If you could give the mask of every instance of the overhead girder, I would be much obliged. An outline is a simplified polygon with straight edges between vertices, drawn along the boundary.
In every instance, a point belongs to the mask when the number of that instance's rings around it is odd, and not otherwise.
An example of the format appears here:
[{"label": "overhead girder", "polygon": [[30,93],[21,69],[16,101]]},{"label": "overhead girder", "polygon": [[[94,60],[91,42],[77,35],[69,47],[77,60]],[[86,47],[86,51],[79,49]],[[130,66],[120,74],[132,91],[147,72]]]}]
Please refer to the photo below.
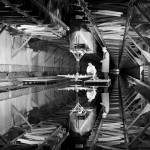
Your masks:
[{"label": "overhead girder", "polygon": [[150,45],[146,39],[141,35],[143,34],[139,34],[141,33],[131,24],[130,26],[137,34],[149,48],[150,46]]},{"label": "overhead girder", "polygon": [[49,10],[43,5],[36,0],[29,0],[34,4],[42,11],[48,16],[50,17],[54,20],[55,20],[62,26],[67,30],[70,30],[70,28],[61,20],[52,12]]},{"label": "overhead girder", "polygon": [[12,57],[12,58],[16,56],[19,52],[28,42],[33,36],[34,35],[31,35],[28,37],[27,38],[24,42],[23,44],[22,42],[22,44],[11,57]]},{"label": "overhead girder", "polygon": [[125,51],[126,56],[133,65],[137,65],[136,64],[133,60],[131,56],[126,52]]},{"label": "overhead girder", "polygon": [[88,5],[89,3],[89,8],[92,10],[96,10],[103,9],[101,10],[105,9],[103,10],[107,9],[115,11],[124,11],[126,14],[126,9],[127,5],[126,7],[125,4],[120,5],[122,4],[118,5],[113,5],[115,4],[114,1],[111,1],[111,4],[110,2],[108,6],[108,3],[107,3],[100,1],[98,2],[94,2],[90,3],[89,1]]},{"label": "overhead girder", "polygon": [[129,29],[129,25],[133,15],[133,8],[134,8],[133,4],[134,0],[130,0],[128,10],[127,18],[125,27],[125,31],[124,34],[122,47],[120,51],[118,52],[120,52],[119,57],[119,63],[118,63],[120,67],[121,58],[123,53],[124,47],[126,40],[126,35]]},{"label": "overhead girder", "polygon": [[85,15],[88,19],[92,27],[93,31],[100,39],[100,40],[95,39],[97,40],[97,42],[101,45],[99,46],[105,47],[106,46],[103,39],[101,34],[96,25],[95,21],[92,16],[89,10],[87,5],[84,0],[78,0],[79,5],[83,10],[85,14]]},{"label": "overhead girder", "polygon": [[[8,24],[13,24],[11,23],[15,24],[24,25],[24,24],[26,25],[30,24],[31,25],[35,25],[35,23],[39,26],[45,27],[45,32],[50,32],[59,37],[62,37],[62,34],[61,34],[57,31],[50,27],[46,24],[45,25],[44,20],[40,19],[37,19],[38,16],[33,15],[29,15],[29,12],[21,9],[21,8],[18,7],[19,3],[18,5],[16,4],[11,3],[9,0],[0,0],[0,2],[6,5],[7,6],[8,6],[13,10],[19,14],[23,15],[21,16],[23,17],[19,19],[18,16],[18,14],[16,18],[16,19],[12,17],[11,17],[7,19],[7,18],[8,17],[4,18],[5,22],[8,22]],[[53,15],[53,19],[56,20],[58,21],[56,22],[62,23],[60,24],[64,26],[63,27],[67,28],[67,30],[69,29],[65,24],[52,13],[51,14],[52,17]],[[45,9],[44,9],[45,11],[47,10]],[[39,35],[39,33],[36,34]]]},{"label": "overhead girder", "polygon": [[39,25],[43,24],[41,23],[43,22],[39,21],[35,18],[31,16],[25,12],[23,11],[19,8],[11,3],[7,0],[0,0],[0,2],[1,2],[7,6],[9,6],[14,10],[20,14],[21,14],[29,19],[34,22],[38,24]]},{"label": "overhead girder", "polygon": [[[128,44],[127,46],[131,49],[134,54],[139,58],[138,54],[134,51],[132,47]],[[128,49],[126,46],[124,47]]]},{"label": "overhead girder", "polygon": [[[101,32],[101,35],[105,44],[105,45],[110,53],[111,59],[114,60],[114,64],[115,64],[117,68],[118,66],[118,58],[119,53],[118,54],[116,52],[115,55],[113,49],[111,53],[111,48],[108,47],[111,45],[107,45],[107,41],[110,40],[112,41],[114,37],[115,37],[116,38],[115,34],[113,35],[115,36],[111,38],[109,38],[109,37],[105,39],[104,36],[107,34],[104,29],[104,33],[103,30],[99,29],[99,25],[107,23],[109,23],[108,26],[110,26],[112,25],[111,29],[112,28],[113,30],[113,24],[116,22],[111,22],[115,20],[117,21],[116,25],[124,26],[125,20],[124,22],[125,18],[124,15],[126,14],[125,12],[125,8],[127,8],[127,4],[129,3],[123,4],[119,4],[123,6],[124,6],[124,12],[123,10],[124,14],[123,15],[119,17],[117,16],[118,17],[114,16],[111,16],[112,14],[109,16],[107,13],[107,15],[104,13],[101,12],[99,12],[104,10],[107,11],[111,10],[111,4],[114,2],[106,3],[106,5],[104,1],[103,5],[108,6],[106,10],[105,9],[104,7],[103,10],[100,6],[100,8],[97,7],[96,9],[92,9],[93,7],[92,8],[92,3],[95,3],[92,1],[93,2],[88,1],[88,8],[92,10],[91,11],[89,17],[87,16],[88,20],[91,16],[92,16],[94,17],[90,20],[93,21],[96,25],[98,26],[96,26],[99,32],[100,34]],[[117,43],[119,43],[123,40],[121,39],[117,39]],[[91,25],[90,28],[90,29],[94,31],[94,29],[92,28],[96,27]],[[121,32],[116,32],[116,35],[121,35]],[[98,15],[93,14],[96,12],[98,11]],[[87,4],[86,4],[82,7],[86,7],[87,9]],[[113,5],[115,6],[119,8],[119,5]],[[121,13],[116,11],[116,13],[118,13],[122,14],[122,11]],[[119,50],[117,47],[116,50],[118,50],[118,52],[120,51]],[[86,9],[82,9],[85,11],[86,11]],[[100,3],[102,2],[98,2],[96,3]],[[113,33],[115,32],[111,32]],[[99,14],[100,13],[100,16]],[[106,25],[105,26],[106,28]]]},{"label": "overhead girder", "polygon": [[[148,7],[147,9],[143,6],[149,1],[140,1],[136,0],[138,1],[134,1],[134,3],[132,3],[132,16],[130,16],[130,23],[129,21],[128,26],[127,30],[128,29],[126,33],[127,36],[125,36],[124,44],[123,47],[125,47],[125,45],[129,45],[128,46],[137,57],[139,60],[140,58],[136,51],[135,52],[131,46],[131,44],[132,43],[134,44],[139,51],[144,53],[143,49],[140,47],[138,43],[140,43],[140,42],[144,44],[149,47],[150,44],[148,38],[144,35],[148,34],[145,32],[149,29],[143,28],[146,26],[150,24],[150,19],[146,10],[148,10]],[[139,18],[142,18],[142,20],[135,22]],[[122,66],[121,64],[122,62],[120,58],[120,60],[120,66]],[[140,28],[142,28],[143,26],[142,32]],[[146,23],[145,21],[146,19],[147,21]],[[143,23],[145,22],[145,26]],[[137,17],[137,18],[136,20],[135,17]],[[128,36],[129,34],[130,36],[130,37]],[[122,53],[124,53],[123,50]],[[138,17],[141,16],[143,17]],[[148,60],[147,57],[146,59]],[[137,13],[138,11],[138,15]],[[131,43],[129,42],[131,41]],[[144,63],[143,61],[142,63]],[[140,2],[142,3],[139,3]]]},{"label": "overhead girder", "polygon": [[58,47],[57,47],[55,48],[54,48],[51,54],[52,55],[50,55],[46,58],[44,62],[47,62],[54,54],[58,49]]},{"label": "overhead girder", "polygon": [[[128,87],[122,84],[121,91],[123,95],[122,96],[122,100],[125,117],[126,127],[126,131],[128,139],[129,139],[127,144],[126,146],[127,150],[129,148],[137,149],[140,148],[145,149],[149,148],[149,145],[145,145],[144,142],[147,141],[147,136],[144,135],[145,132],[148,136],[149,134],[144,131],[146,131],[150,124],[147,121],[147,116],[149,116],[150,107],[148,99],[146,99],[142,92],[138,92],[134,90],[135,89],[129,86],[130,87]],[[126,77],[126,79],[129,83],[133,85],[140,82],[140,80],[129,76],[130,77]],[[139,140],[139,144],[134,142],[138,142]],[[143,122],[142,126],[141,123],[141,122]],[[143,143],[144,145],[141,144]],[[145,138],[146,136],[146,140]],[[124,86],[126,87],[123,87]],[[149,90],[149,87],[148,88]]]},{"label": "overhead girder", "polygon": [[0,34],[4,31],[7,26],[8,25],[4,25],[0,31]]},{"label": "overhead girder", "polygon": [[[135,65],[139,65],[138,64],[134,57],[132,53],[127,49],[126,49],[130,55],[129,55],[131,59],[131,60],[135,60],[136,61],[133,61]],[[131,58],[131,56],[132,56],[132,57]],[[135,64],[135,62],[136,62],[136,63]]]},{"label": "overhead girder", "polygon": [[[121,61],[121,66],[120,67],[125,69],[126,68],[131,68],[135,66],[135,64],[133,62],[133,60],[132,62],[130,58],[129,60],[129,56],[128,58],[126,54],[123,54]],[[127,63],[130,62],[130,65]]]},{"label": "overhead girder", "polygon": [[135,3],[137,4],[133,6],[146,18],[146,21],[147,19],[150,24],[150,18],[149,17],[139,5],[139,3]]}]

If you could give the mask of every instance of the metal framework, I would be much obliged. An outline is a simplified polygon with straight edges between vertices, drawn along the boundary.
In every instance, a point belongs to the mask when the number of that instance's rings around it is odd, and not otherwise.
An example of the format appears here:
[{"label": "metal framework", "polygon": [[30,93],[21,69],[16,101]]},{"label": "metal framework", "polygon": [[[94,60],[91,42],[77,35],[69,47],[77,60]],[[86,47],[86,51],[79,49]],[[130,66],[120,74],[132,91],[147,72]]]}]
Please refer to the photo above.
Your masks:
[{"label": "metal framework", "polygon": [[41,4],[36,0],[29,0],[34,4],[48,16],[52,18],[54,20],[55,20],[67,30],[70,30],[70,28],[62,21],[53,13],[49,10],[43,5]]},{"label": "metal framework", "polygon": [[[150,23],[150,19],[148,15],[148,13],[144,12],[148,10],[148,8],[146,9],[147,8],[143,5],[146,5],[148,1],[141,1],[143,2],[136,0],[138,1],[134,0],[136,1],[131,1],[130,5],[129,6],[130,14],[128,18],[128,21],[126,29],[127,30],[124,38],[124,43],[123,48],[122,55],[120,55],[120,68],[125,67],[124,63],[128,64],[126,59],[121,59],[121,58],[126,51],[130,52],[129,51],[128,46],[136,56],[134,58],[138,64],[138,66],[142,65],[143,63],[145,66],[145,62],[143,62],[143,60],[140,61],[141,58],[137,55],[136,51],[132,48],[133,43],[134,44],[138,50],[142,53],[147,60],[148,61],[149,61],[148,57],[145,56],[150,54],[146,53],[145,52],[147,51],[138,44],[141,43],[149,48],[150,44],[149,45],[149,41],[145,34],[146,34],[147,29],[145,28],[144,27]],[[128,54],[132,56],[132,53]],[[136,67],[136,65],[133,65],[133,67]],[[136,17],[138,21],[135,20]],[[143,27],[142,31],[141,28],[141,27]]]},{"label": "metal framework", "polygon": [[84,0],[78,0],[79,5],[83,10],[91,25],[94,32],[94,34],[96,34],[99,38],[101,40],[97,40],[97,37],[96,39],[99,44],[103,47],[105,47],[105,44],[101,34],[97,27],[97,26],[88,8],[87,2],[86,4]]},{"label": "metal framework", "polygon": [[14,58],[20,51],[29,41],[33,36],[34,35],[30,35],[24,42],[17,50],[16,49],[14,55],[13,53],[11,57]]},{"label": "metal framework", "polygon": [[[150,105],[146,99],[141,94],[136,92],[137,91],[132,91],[132,87],[131,86],[128,90],[124,85],[122,77],[120,81],[122,82],[121,87],[121,92],[124,93],[124,97],[122,97],[123,101],[124,109],[123,109],[125,116],[126,126],[127,138],[129,139],[128,141],[127,148],[135,148],[136,146],[137,145],[133,145],[138,142],[139,139],[143,137],[143,135],[147,129],[150,125],[150,123],[147,123],[145,126],[141,127],[140,126],[138,123],[136,124],[135,124],[136,122],[140,122],[140,118],[142,117],[146,117],[146,114],[149,113],[150,109]],[[138,83],[142,82],[138,80],[133,78],[134,77],[129,77],[126,79],[130,81],[132,85],[133,82],[140,82]],[[136,116],[133,115],[137,114],[136,115]],[[134,93],[134,97],[133,95]],[[142,142],[141,140],[140,142]]]}]

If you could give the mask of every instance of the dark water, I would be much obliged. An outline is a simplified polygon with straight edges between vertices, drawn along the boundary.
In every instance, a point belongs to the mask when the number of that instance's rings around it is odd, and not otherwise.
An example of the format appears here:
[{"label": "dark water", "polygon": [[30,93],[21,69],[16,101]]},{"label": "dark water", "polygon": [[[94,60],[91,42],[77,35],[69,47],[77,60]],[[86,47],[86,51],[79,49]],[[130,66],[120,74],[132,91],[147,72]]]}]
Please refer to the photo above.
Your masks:
[{"label": "dark water", "polygon": [[[64,150],[79,149],[77,148],[88,149],[86,145],[91,131],[85,132],[81,137],[81,135],[70,130],[69,123],[69,116],[70,110],[74,108],[78,101],[83,108],[90,108],[95,109],[95,115],[96,117],[101,109],[100,101],[101,103],[101,93],[104,89],[101,87],[96,87],[96,94],[89,102],[87,96],[87,91],[92,91],[93,87],[84,87],[83,83],[78,83],[79,87],[73,82],[64,82],[58,83],[51,85],[35,85],[36,88],[28,89],[26,93],[22,93],[18,88],[18,95],[12,95],[8,99],[6,98],[2,101],[0,101],[0,109],[1,111],[0,116],[1,120],[0,125],[0,133],[8,142],[19,136],[21,134],[27,129],[29,128],[17,112],[12,109],[12,105],[28,120],[30,124],[36,124],[45,119],[50,118],[56,118],[56,114],[58,118],[56,121],[63,125],[69,133],[69,135],[66,140],[62,145],[61,149]],[[1,139],[0,142],[2,146],[6,143]],[[65,111],[67,113],[61,113]],[[13,94],[15,93],[10,93]]]}]

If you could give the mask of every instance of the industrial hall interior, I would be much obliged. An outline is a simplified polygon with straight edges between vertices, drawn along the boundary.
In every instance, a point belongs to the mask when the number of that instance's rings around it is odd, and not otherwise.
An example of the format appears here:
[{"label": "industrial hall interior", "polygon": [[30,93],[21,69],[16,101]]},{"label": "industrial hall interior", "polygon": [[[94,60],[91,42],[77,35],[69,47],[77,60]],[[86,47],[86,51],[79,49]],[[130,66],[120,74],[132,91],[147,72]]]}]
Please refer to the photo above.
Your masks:
[{"label": "industrial hall interior", "polygon": [[0,0],[0,150],[104,150],[150,150],[150,55],[150,0]]}]

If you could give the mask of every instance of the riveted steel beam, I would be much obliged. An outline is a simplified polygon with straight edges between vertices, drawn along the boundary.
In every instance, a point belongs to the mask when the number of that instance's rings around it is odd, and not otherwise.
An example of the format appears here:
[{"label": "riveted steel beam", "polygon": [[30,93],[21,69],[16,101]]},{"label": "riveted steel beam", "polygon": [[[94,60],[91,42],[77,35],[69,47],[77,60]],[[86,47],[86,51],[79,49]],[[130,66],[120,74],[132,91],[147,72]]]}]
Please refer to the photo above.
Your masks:
[{"label": "riveted steel beam", "polygon": [[[139,58],[138,54],[136,53],[132,47],[128,44],[127,46],[132,50],[132,53],[133,51],[135,55]],[[125,47],[129,50],[126,46]]]},{"label": "riveted steel beam", "polygon": [[122,58],[123,50],[124,52],[124,47],[126,39],[126,36],[129,29],[129,25],[133,15],[134,5],[134,0],[130,0],[130,2],[128,8],[127,21],[126,20],[125,30],[124,34],[122,47],[120,51],[119,52],[118,66],[118,69],[120,67],[120,63]]},{"label": "riveted steel beam", "polygon": [[125,54],[127,55],[125,55],[131,63],[135,65],[135,64],[130,55],[126,52]]},{"label": "riveted steel beam", "polygon": [[88,7],[87,2],[86,4],[84,0],[78,0],[79,5],[83,10],[91,25],[93,30],[93,34],[97,34],[95,36],[97,35],[99,38],[98,40],[96,37],[97,42],[101,45],[99,46],[106,47],[106,45],[100,32],[97,27],[94,19],[93,18],[93,17],[88,9]]},{"label": "riveted steel beam", "polygon": [[139,137],[143,135],[143,134],[147,129],[150,125],[150,122],[148,123],[147,124],[143,129],[141,132],[139,132],[137,136],[131,141],[127,147],[129,148],[136,142]]},{"label": "riveted steel beam", "polygon": [[8,25],[4,25],[0,31],[0,34],[4,31],[7,26]]},{"label": "riveted steel beam", "polygon": [[140,34],[136,28],[133,28],[135,27],[131,24],[130,26],[137,34],[143,41],[149,48],[150,46],[149,44],[148,41],[146,41],[146,39]]},{"label": "riveted steel beam", "polygon": [[38,25],[40,25],[44,26],[47,30],[52,32],[54,34],[60,37],[61,37],[63,36],[59,33],[58,33],[51,28],[47,27],[47,25],[44,25],[42,22],[42,21],[37,20],[35,17],[31,16],[27,13],[19,8],[15,5],[14,5],[10,2],[7,0],[0,0],[0,2],[1,2],[7,6],[9,6],[18,13],[26,17],[33,22],[34,22]]},{"label": "riveted steel beam", "polygon": [[19,52],[28,42],[33,36],[34,35],[30,35],[26,40],[21,46],[22,47],[19,47],[16,51],[11,57],[14,58]]},{"label": "riveted steel beam", "polygon": [[53,13],[49,10],[37,0],[29,0],[34,4],[42,11],[48,16],[54,20],[56,21],[67,30],[69,30],[69,27],[61,20]]},{"label": "riveted steel beam", "polygon": [[27,124],[30,128],[33,128],[31,124],[29,122],[19,111],[14,105],[11,105],[12,107],[19,115]]},{"label": "riveted steel beam", "polygon": [[46,60],[45,58],[45,62],[47,62],[58,49],[58,47],[56,47],[51,54]]},{"label": "riveted steel beam", "polygon": [[[67,60],[72,56],[74,56],[70,53],[66,59],[62,62],[63,65],[66,61]],[[74,60],[73,58],[75,57],[70,58]]]},{"label": "riveted steel beam", "polygon": [[134,59],[135,60],[137,64],[139,64],[135,58],[135,57],[126,46],[125,48]]},{"label": "riveted steel beam", "polygon": [[133,42],[136,47],[141,51],[143,51],[141,47],[137,44],[133,38],[128,34],[129,39]]},{"label": "riveted steel beam", "polygon": [[41,51],[39,50],[36,55],[32,58],[32,61],[38,56]]},{"label": "riveted steel beam", "polygon": [[62,58],[65,53],[69,51],[63,51],[63,52],[60,57],[59,57],[53,62],[55,63]]},{"label": "riveted steel beam", "polygon": [[149,23],[150,23],[150,18],[149,17],[139,5],[138,2],[134,7],[146,18]]},{"label": "riveted steel beam", "polygon": [[128,131],[135,123],[141,116],[142,115],[147,112],[148,112],[150,108],[149,104],[147,104],[144,108],[138,115],[131,123],[127,128]]}]

